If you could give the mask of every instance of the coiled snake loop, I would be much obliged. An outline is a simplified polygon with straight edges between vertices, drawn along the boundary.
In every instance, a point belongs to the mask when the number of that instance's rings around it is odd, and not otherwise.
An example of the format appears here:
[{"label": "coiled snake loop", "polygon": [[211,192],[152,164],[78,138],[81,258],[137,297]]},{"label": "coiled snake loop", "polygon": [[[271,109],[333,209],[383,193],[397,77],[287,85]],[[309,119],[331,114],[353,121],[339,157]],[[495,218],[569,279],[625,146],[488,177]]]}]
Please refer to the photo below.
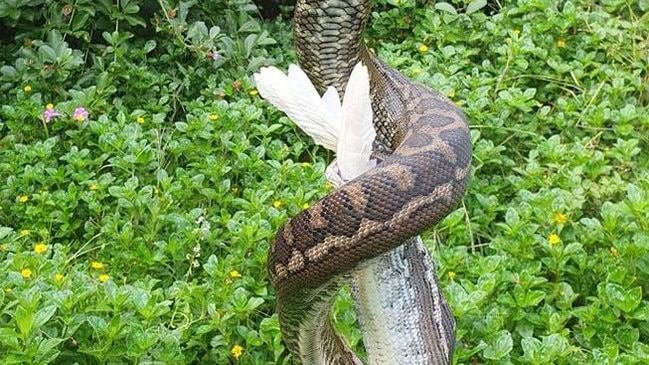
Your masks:
[{"label": "coiled snake loop", "polygon": [[[370,11],[370,0],[298,0],[295,12],[295,42],[300,65],[321,93],[328,86],[333,86],[342,94],[352,68],[359,61],[368,66],[374,123],[377,133],[375,148],[384,158],[377,166],[344,185],[297,215],[281,228],[269,251],[268,269],[271,282],[277,291],[277,308],[284,339],[297,364],[361,364],[359,360],[336,334],[327,318],[332,299],[345,276],[369,260],[397,247],[439,222],[453,209],[465,192],[470,171],[471,139],[465,117],[455,104],[438,93],[411,81],[389,67],[370,52],[361,40]],[[429,355],[443,360],[434,363],[449,363],[451,354]]]}]

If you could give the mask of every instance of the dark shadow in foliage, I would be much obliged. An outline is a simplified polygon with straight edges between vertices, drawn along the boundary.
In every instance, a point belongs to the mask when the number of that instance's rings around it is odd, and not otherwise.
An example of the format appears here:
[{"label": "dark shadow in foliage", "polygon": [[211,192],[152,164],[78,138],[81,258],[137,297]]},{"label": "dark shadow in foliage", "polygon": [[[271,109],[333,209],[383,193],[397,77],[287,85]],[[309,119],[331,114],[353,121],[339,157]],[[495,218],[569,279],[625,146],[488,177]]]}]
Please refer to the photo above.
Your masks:
[{"label": "dark shadow in foliage", "polygon": [[293,8],[296,2],[295,0],[252,0],[258,7],[263,18],[268,20],[273,19],[279,16],[282,12],[282,7],[289,7],[291,8],[290,12],[286,12],[285,16],[292,17]]}]

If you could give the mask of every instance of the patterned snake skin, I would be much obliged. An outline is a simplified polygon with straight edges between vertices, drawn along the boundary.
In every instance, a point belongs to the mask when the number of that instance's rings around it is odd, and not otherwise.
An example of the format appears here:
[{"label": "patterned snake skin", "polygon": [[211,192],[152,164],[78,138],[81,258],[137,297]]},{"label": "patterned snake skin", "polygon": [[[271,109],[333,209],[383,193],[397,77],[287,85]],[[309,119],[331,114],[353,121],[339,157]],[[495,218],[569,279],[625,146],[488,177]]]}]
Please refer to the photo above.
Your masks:
[{"label": "patterned snake skin", "polygon": [[[377,131],[376,156],[382,160],[377,166],[344,185],[293,218],[280,229],[269,251],[268,268],[271,282],[277,291],[277,308],[284,340],[297,364],[363,364],[335,332],[328,318],[332,298],[348,275],[376,257],[401,245],[437,223],[451,211],[465,192],[470,171],[471,145],[468,125],[462,112],[450,101],[438,93],[411,81],[389,67],[370,52],[362,42],[363,31],[370,14],[371,0],[298,0],[295,12],[295,43],[300,64],[319,91],[323,92],[327,86],[334,86],[342,95],[353,66],[360,60],[368,67],[374,122]],[[445,354],[444,361],[435,363],[450,363],[450,354]]]}]

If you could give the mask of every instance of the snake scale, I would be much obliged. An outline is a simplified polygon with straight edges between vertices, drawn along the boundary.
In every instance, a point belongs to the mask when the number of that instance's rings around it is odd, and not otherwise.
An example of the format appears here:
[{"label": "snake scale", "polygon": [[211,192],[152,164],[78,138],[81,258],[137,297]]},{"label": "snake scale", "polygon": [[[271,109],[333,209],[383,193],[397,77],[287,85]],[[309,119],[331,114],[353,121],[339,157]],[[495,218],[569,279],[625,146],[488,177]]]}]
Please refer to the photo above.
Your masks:
[{"label": "snake scale", "polygon": [[[321,94],[329,86],[334,86],[342,96],[352,68],[360,61],[367,66],[370,77],[370,93],[377,135],[374,149],[381,162],[375,167],[337,189],[288,221],[279,231],[269,251],[268,266],[270,280],[277,293],[277,309],[284,340],[296,364],[346,365],[362,363],[335,331],[328,317],[333,297],[349,274],[385,253],[396,248],[404,255],[416,255],[424,246],[413,242],[413,238],[442,219],[454,208],[465,192],[470,172],[471,140],[466,118],[453,102],[433,90],[409,80],[372,54],[363,42],[363,32],[371,12],[371,0],[298,0],[295,10],[294,28],[295,44],[300,65]],[[451,363],[452,348],[441,355],[435,353],[439,337],[432,334],[422,339],[429,364]],[[446,315],[436,316],[432,321],[453,322],[445,306]],[[444,323],[440,328],[453,328],[453,323]],[[424,299],[419,306],[432,305]]]}]

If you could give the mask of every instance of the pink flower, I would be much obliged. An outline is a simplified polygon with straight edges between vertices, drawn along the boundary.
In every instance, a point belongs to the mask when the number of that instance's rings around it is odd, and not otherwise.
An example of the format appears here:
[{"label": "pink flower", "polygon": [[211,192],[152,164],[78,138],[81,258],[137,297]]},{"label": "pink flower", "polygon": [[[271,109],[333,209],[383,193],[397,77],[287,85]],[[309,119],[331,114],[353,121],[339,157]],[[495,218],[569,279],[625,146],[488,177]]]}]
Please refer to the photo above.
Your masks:
[{"label": "pink flower", "polygon": [[62,114],[57,112],[54,108],[52,104],[48,104],[45,111],[42,116],[45,122],[45,123],[49,123],[52,118],[62,116]]},{"label": "pink flower", "polygon": [[80,122],[81,122],[87,119],[88,117],[88,112],[85,108],[81,107],[78,107],[74,110],[73,115],[73,120]]},{"label": "pink flower", "polygon": [[217,61],[219,58],[219,54],[215,51],[211,53],[211,58],[215,61]]}]

